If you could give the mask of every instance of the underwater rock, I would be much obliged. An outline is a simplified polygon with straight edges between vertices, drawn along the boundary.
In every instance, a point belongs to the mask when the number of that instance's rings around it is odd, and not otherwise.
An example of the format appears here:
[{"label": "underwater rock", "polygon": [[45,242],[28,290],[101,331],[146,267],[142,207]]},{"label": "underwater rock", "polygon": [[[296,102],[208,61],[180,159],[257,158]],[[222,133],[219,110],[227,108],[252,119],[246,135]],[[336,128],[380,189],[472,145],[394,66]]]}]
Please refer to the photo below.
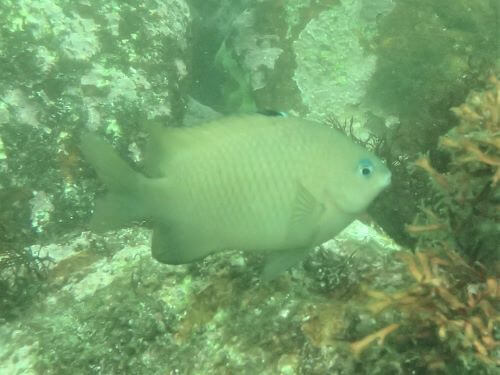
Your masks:
[{"label": "underwater rock", "polygon": [[30,236],[37,232],[42,237],[70,230],[81,225],[89,210],[89,182],[83,177],[75,140],[82,129],[92,129],[106,134],[126,150],[130,138],[136,136],[145,121],[157,121],[175,124],[181,121],[184,109],[182,96],[186,86],[186,71],[189,64],[187,49],[188,31],[191,20],[189,8],[184,0],[158,1],[137,4],[105,1],[83,1],[75,3],[57,0],[15,1],[5,0],[0,8],[2,44],[0,51],[0,127],[1,150],[0,188],[9,191],[20,189],[45,192],[50,197],[53,208],[50,219],[43,227],[30,226],[29,202],[11,197],[10,204],[2,208],[10,211],[6,232],[24,233],[24,245],[34,240]]},{"label": "underwater rock", "polygon": [[[363,122],[360,117],[364,112],[359,112],[355,109],[362,101],[369,81],[375,70],[376,56],[365,52],[362,44],[361,35],[367,39],[374,34],[374,25],[361,18],[362,1],[345,1],[322,12],[307,24],[293,43],[293,48],[296,58],[297,65],[293,78],[299,88],[303,102],[308,109],[310,117],[317,119],[325,119],[325,115],[334,113],[336,117],[343,119],[355,116],[357,122]],[[363,35],[359,28],[359,24],[363,24],[363,30],[371,30]]]},{"label": "underwater rock", "polygon": [[[219,374],[223,371],[236,373],[271,375],[288,368],[294,373],[311,369],[317,373],[348,372],[355,364],[355,359],[345,355],[346,342],[334,340],[347,330],[350,317],[340,303],[346,300],[338,297],[355,291],[362,273],[373,283],[374,275],[383,280],[382,266],[387,268],[390,240],[363,224],[356,222],[337,238],[311,254],[308,269],[297,268],[270,284],[264,285],[258,280],[259,268],[255,257],[239,252],[212,255],[200,265],[170,266],[153,261],[149,253],[150,231],[138,228],[110,232],[101,237],[86,232],[55,244],[33,248],[42,256],[51,254],[54,260],[49,269],[49,290],[17,319],[0,326],[0,372],[10,374],[104,373],[183,374]],[[303,327],[313,325],[320,335],[331,338],[324,346],[311,350],[312,334]],[[332,316],[322,312],[335,311],[335,331],[330,329]],[[366,271],[373,267],[378,271],[370,276]],[[361,248],[364,257],[355,256]],[[337,270],[336,275],[330,273],[330,267]],[[342,361],[332,361],[340,356],[344,357]]]}]

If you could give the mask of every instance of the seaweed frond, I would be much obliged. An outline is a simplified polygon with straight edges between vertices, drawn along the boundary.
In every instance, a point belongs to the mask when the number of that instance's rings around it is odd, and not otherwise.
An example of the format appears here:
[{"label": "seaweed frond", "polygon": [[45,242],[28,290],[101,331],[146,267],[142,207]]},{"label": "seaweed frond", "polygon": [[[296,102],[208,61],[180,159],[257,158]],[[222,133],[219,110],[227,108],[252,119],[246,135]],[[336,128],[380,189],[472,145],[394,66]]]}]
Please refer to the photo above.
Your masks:
[{"label": "seaweed frond", "polygon": [[398,350],[417,353],[418,360],[428,370],[445,369],[452,372],[483,368],[494,369],[500,365],[500,263],[498,250],[500,213],[500,195],[498,191],[500,176],[500,80],[492,76],[485,91],[471,93],[464,104],[451,110],[459,117],[460,123],[441,138],[439,144],[442,149],[449,153],[451,161],[445,171],[435,170],[427,156],[421,157],[413,164],[428,174],[436,195],[435,204],[431,207],[422,207],[414,222],[406,226],[406,230],[419,241],[415,253],[406,252],[398,254],[405,271],[401,276],[408,281],[395,291],[369,290],[365,291],[371,301],[367,308],[382,328],[352,343],[351,350],[357,357],[377,343],[398,342]]},{"label": "seaweed frond", "polygon": [[42,282],[47,276],[48,267],[52,260],[48,257],[43,257],[39,254],[35,253],[29,248],[22,249],[16,251],[4,244],[2,249],[0,249],[0,310],[2,313],[0,316],[0,323],[4,322],[12,317],[16,316],[16,311],[20,308],[40,292],[42,288]]},{"label": "seaweed frond", "polygon": [[[497,350],[500,346],[498,335],[500,328],[500,278],[484,275],[483,270],[472,267],[458,254],[450,250],[446,256],[438,256],[431,251],[421,251],[414,254],[404,253],[400,255],[413,282],[404,290],[392,294],[379,291],[366,291],[372,301],[367,307],[372,313],[378,315],[390,309],[400,313],[400,322],[394,323],[351,344],[352,351],[358,356],[375,341],[381,343],[387,335],[395,331],[416,341],[427,341],[427,346],[421,345],[421,351],[430,350],[421,358],[427,358],[428,365],[434,365],[452,356],[462,358],[472,356],[487,364],[500,366]],[[434,343],[430,347],[429,342]]]}]

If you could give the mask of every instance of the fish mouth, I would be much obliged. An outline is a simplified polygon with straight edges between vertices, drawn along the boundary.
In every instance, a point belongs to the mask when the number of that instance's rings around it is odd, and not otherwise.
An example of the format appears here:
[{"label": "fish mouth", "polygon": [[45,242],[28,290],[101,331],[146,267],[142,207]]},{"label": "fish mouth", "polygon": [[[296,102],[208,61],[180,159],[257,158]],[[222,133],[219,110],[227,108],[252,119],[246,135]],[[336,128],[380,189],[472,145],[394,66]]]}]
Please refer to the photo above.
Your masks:
[{"label": "fish mouth", "polygon": [[392,174],[389,170],[388,172],[382,182],[383,182],[383,186],[386,188],[387,187],[391,184],[392,176]]},{"label": "fish mouth", "polygon": [[387,188],[391,183],[392,181],[392,173],[384,164],[383,168],[384,166],[383,170],[379,171],[381,172],[378,179],[379,186],[383,189]]}]

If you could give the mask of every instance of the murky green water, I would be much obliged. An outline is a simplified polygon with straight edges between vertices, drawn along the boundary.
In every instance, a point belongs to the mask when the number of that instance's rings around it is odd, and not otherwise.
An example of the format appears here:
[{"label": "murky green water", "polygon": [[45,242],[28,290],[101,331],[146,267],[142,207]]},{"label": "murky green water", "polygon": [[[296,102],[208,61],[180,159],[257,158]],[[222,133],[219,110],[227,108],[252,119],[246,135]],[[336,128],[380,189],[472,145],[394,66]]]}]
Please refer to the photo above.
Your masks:
[{"label": "murky green water", "polygon": [[[495,0],[353,0],[223,1],[171,0],[126,1],[4,0],[0,6],[0,374],[496,374],[500,360],[500,276],[498,210],[500,106],[500,7]],[[89,131],[106,140],[126,163],[147,176],[158,177],[146,164],[149,127],[193,127],[223,116],[258,112],[274,115],[280,112],[335,127],[376,154],[392,172],[392,184],[341,235],[310,251],[306,259],[267,283],[260,276],[266,260],[262,254],[238,249],[218,253],[192,263],[180,265],[161,264],[151,257],[151,233],[156,221],[147,217],[103,234],[88,230],[96,201],[107,189],[80,151],[80,135]],[[328,194],[298,178],[298,210],[290,210],[290,223],[298,211],[314,224],[330,211]],[[255,186],[256,176],[244,180],[236,196]],[[178,145],[180,158],[189,156],[190,144]],[[269,189],[248,211],[273,194],[273,184]],[[192,229],[186,238],[200,238],[201,230]],[[311,224],[311,237],[320,230]],[[276,152],[287,142],[276,142]],[[230,173],[215,166],[223,177]]]}]

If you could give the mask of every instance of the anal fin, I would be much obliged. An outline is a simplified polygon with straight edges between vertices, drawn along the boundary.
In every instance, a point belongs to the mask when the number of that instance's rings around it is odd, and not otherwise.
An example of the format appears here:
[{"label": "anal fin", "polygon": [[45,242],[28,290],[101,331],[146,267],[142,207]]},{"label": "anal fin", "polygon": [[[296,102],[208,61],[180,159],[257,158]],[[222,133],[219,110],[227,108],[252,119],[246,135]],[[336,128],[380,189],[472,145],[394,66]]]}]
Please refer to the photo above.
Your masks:
[{"label": "anal fin", "polygon": [[311,248],[299,248],[299,249],[287,250],[274,251],[267,255],[264,267],[262,271],[261,278],[265,281],[271,280],[275,278],[288,269],[305,259]]},{"label": "anal fin", "polygon": [[152,242],[152,256],[158,261],[162,263],[176,265],[189,263],[203,258],[210,253],[206,243],[199,237],[194,234],[190,227],[177,224],[170,225],[156,224],[154,228]]}]

